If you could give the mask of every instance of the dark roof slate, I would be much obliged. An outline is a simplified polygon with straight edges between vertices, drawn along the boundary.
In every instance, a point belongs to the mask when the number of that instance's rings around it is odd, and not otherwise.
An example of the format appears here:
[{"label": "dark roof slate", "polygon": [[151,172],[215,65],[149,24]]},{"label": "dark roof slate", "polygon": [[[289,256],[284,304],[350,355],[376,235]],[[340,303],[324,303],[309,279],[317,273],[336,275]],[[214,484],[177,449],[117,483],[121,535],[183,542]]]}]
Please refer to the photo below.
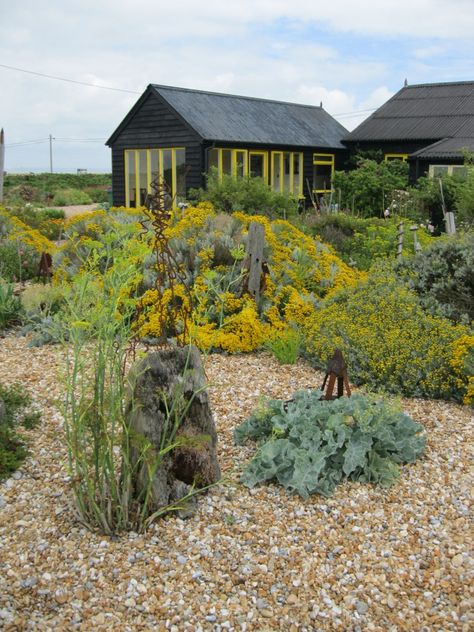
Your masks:
[{"label": "dark roof slate", "polygon": [[422,159],[427,159],[458,158],[464,149],[474,153],[474,137],[457,137],[455,138],[447,138],[436,142],[412,154],[412,157]]},{"label": "dark roof slate", "polygon": [[351,142],[364,141],[423,140],[435,141],[443,138],[460,136],[467,137],[474,136],[474,82],[423,84],[404,87],[342,140]]},{"label": "dark roof slate", "polygon": [[149,86],[163,99],[205,140],[272,145],[304,146],[313,147],[344,149],[340,139],[347,134],[347,130],[321,107],[304,105],[263,99],[209,92],[153,84]]}]

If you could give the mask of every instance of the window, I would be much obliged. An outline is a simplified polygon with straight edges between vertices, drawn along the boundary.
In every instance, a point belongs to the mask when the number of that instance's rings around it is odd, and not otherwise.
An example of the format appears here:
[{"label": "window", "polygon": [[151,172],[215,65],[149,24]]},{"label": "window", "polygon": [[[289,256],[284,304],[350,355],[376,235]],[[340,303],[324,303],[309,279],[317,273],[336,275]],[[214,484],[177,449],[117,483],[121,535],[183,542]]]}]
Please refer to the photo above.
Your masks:
[{"label": "window", "polygon": [[303,192],[303,154],[298,152],[283,152],[277,151],[271,153],[271,185],[274,191],[292,193],[298,196],[302,196]]},{"label": "window", "polygon": [[384,159],[385,161],[400,160],[406,162],[408,158],[408,154],[400,153],[386,153]]},{"label": "window", "polygon": [[164,148],[159,149],[125,150],[125,202],[127,206],[136,207],[145,204],[147,194],[151,191],[151,182],[163,177],[169,187],[174,201],[178,197],[184,198],[186,193],[186,185],[185,178],[186,174],[185,153],[185,148]]},{"label": "window", "polygon": [[319,194],[323,194],[331,191],[332,182],[332,178],[334,170],[335,157],[334,154],[313,154],[313,191]]},{"label": "window", "polygon": [[455,175],[464,179],[467,175],[467,170],[466,166],[462,165],[429,165],[429,177],[439,177],[444,175],[448,175],[452,176]]},{"label": "window", "polygon": [[268,153],[263,151],[249,151],[249,172],[250,176],[255,177],[259,177],[267,180],[268,176]]}]

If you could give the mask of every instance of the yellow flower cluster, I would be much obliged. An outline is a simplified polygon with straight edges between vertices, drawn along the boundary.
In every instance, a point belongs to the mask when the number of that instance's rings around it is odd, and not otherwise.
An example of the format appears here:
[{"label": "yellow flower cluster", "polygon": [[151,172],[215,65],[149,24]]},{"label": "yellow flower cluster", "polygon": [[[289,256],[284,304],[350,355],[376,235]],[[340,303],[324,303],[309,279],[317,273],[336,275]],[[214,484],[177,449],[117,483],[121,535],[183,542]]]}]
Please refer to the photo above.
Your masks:
[{"label": "yellow flower cluster", "polygon": [[472,368],[474,365],[474,335],[468,335],[466,334],[457,339],[452,346],[452,357],[450,363],[456,378],[456,384],[463,394],[463,402],[467,405],[474,405],[474,377]]},{"label": "yellow flower cluster", "polygon": [[30,227],[17,217],[11,214],[2,207],[0,210],[0,218],[7,224],[8,230],[8,235],[7,239],[10,241],[17,241],[36,250],[40,254],[44,252],[51,254],[55,253],[56,247],[53,242],[43,235],[37,230]]},{"label": "yellow flower cluster", "polygon": [[[202,348],[216,348],[231,352],[244,352],[251,351],[261,346],[278,332],[293,326],[301,325],[313,314],[317,296],[323,296],[336,287],[345,287],[356,283],[361,276],[340,260],[331,248],[314,241],[288,222],[281,220],[272,222],[264,216],[235,213],[231,216],[216,215],[209,202],[185,209],[173,211],[167,233],[170,239],[170,245],[181,265],[189,265],[188,278],[192,278],[193,312],[193,341]],[[250,297],[243,292],[244,276],[240,261],[244,255],[243,246],[250,222],[257,222],[263,226],[265,235],[265,255],[270,271],[265,280],[262,303],[258,307]],[[140,330],[143,335],[160,336],[161,313],[165,306],[149,304]]]}]

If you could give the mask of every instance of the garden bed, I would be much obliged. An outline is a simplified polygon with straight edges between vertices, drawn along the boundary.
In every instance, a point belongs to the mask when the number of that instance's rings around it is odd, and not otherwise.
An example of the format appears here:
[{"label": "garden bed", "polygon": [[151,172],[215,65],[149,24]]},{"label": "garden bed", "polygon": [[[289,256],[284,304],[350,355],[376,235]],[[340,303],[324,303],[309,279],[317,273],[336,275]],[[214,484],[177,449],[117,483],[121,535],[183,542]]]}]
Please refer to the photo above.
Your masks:
[{"label": "garden bed", "polygon": [[43,412],[43,424],[28,433],[32,453],[18,473],[0,485],[0,627],[13,630],[138,630],[145,629],[200,630],[239,629],[254,630],[469,630],[474,602],[472,587],[473,562],[469,526],[473,418],[471,409],[446,402],[403,399],[404,410],[427,428],[427,448],[423,457],[413,465],[403,466],[400,481],[389,490],[346,481],[329,500],[316,495],[305,502],[274,485],[248,490],[237,483],[240,473],[256,448],[233,446],[232,429],[247,418],[262,397],[287,398],[297,389],[320,386],[323,376],[302,363],[281,367],[267,354],[239,356],[210,355],[205,362],[219,438],[218,455],[226,482],[198,500],[198,513],[187,522],[171,516],[155,524],[146,535],[127,534],[116,540],[93,534],[78,526],[71,513],[62,420],[55,404],[64,390],[56,375],[65,355],[60,347],[26,348],[26,339],[9,336],[0,340],[0,382],[6,385],[21,381]]}]

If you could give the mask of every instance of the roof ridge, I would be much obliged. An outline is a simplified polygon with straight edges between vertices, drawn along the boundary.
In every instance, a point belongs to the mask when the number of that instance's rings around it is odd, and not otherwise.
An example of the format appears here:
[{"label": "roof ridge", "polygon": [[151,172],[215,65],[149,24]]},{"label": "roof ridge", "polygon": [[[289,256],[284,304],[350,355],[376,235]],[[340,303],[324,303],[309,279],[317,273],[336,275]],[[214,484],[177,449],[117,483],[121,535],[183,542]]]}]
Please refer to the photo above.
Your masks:
[{"label": "roof ridge", "polygon": [[441,82],[431,83],[409,84],[402,87],[402,90],[409,88],[424,87],[436,87],[443,86],[466,85],[474,85],[474,80],[465,80],[463,81]]},{"label": "roof ridge", "polygon": [[258,101],[262,102],[303,107],[311,109],[319,109],[326,112],[322,106],[299,103],[259,97],[254,97],[250,96],[216,92],[198,89],[184,88],[177,86],[171,86],[160,84],[149,84],[156,89],[175,90],[185,92],[198,93],[221,97],[229,97],[249,100],[252,101]]}]

